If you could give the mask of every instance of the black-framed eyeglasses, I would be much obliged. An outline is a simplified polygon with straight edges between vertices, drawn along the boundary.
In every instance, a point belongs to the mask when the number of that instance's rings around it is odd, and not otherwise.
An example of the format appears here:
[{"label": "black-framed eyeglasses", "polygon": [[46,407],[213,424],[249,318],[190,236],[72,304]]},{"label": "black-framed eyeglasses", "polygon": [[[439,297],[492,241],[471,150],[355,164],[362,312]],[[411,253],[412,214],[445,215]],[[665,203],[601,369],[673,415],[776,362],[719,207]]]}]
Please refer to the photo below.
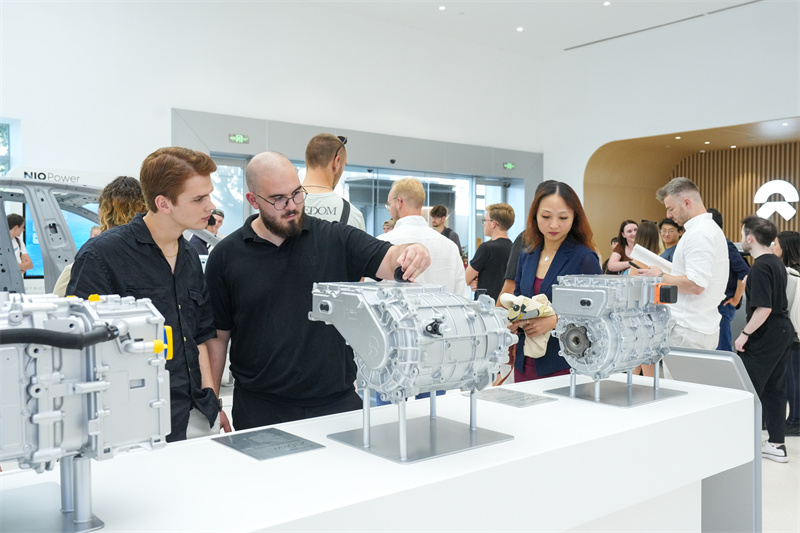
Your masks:
[{"label": "black-framed eyeglasses", "polygon": [[272,201],[254,192],[255,195],[271,205],[277,210],[285,210],[287,207],[290,199],[295,205],[303,204],[308,192],[302,187],[301,187],[295,191],[291,197],[280,196],[276,197]]},{"label": "black-framed eyeglasses", "polygon": [[348,140],[347,137],[341,136],[337,136],[337,138],[341,141],[342,145],[338,147],[334,155],[334,159],[336,158],[341,148],[346,145]]}]

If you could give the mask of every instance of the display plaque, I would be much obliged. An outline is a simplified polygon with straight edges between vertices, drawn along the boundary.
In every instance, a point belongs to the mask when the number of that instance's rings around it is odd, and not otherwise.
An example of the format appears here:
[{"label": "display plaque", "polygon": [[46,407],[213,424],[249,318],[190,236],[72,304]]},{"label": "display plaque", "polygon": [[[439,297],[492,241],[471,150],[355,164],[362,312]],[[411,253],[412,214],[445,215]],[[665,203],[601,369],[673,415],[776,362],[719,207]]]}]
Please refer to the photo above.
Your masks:
[{"label": "display plaque", "polygon": [[490,401],[518,408],[523,408],[555,401],[558,399],[549,397],[536,395],[497,387],[492,387],[476,393],[477,399],[482,400]]},{"label": "display plaque", "polygon": [[275,428],[266,428],[258,431],[216,437],[212,439],[258,460],[265,460],[326,447],[311,441]]}]

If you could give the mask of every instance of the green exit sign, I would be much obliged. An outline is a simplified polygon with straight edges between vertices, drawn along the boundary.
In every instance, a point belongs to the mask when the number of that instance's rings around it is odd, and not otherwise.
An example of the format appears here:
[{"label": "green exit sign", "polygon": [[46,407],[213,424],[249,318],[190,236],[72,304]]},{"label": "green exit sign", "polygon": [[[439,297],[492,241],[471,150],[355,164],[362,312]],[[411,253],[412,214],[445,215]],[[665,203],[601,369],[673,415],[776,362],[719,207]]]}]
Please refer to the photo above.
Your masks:
[{"label": "green exit sign", "polygon": [[507,170],[511,170],[515,168],[515,164],[508,162],[503,163],[503,168]]},{"label": "green exit sign", "polygon": [[240,134],[229,134],[229,142],[239,144],[249,144],[249,136],[244,135]]}]

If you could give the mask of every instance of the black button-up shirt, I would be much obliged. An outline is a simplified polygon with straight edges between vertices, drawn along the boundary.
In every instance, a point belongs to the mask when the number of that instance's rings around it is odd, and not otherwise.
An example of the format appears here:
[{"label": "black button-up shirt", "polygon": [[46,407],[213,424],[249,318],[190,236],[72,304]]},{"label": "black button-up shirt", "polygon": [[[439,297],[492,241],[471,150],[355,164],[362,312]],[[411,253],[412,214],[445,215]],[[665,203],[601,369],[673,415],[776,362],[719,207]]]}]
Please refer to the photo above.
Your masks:
[{"label": "black button-up shirt", "polygon": [[198,345],[216,336],[209,294],[197,252],[183,237],[179,237],[179,247],[174,272],[150,233],[142,214],[138,214],[129,224],[113,228],[86,242],[77,255],[66,294],[85,298],[92,294],[130,296],[137,298],[149,298],[165,319],[165,324],[173,328],[173,359],[167,362],[166,367],[170,374],[170,383],[172,431],[166,440],[172,441],[185,439],[190,408],[197,407],[213,425],[218,415],[217,401],[213,389],[201,389],[201,376],[198,359]]}]

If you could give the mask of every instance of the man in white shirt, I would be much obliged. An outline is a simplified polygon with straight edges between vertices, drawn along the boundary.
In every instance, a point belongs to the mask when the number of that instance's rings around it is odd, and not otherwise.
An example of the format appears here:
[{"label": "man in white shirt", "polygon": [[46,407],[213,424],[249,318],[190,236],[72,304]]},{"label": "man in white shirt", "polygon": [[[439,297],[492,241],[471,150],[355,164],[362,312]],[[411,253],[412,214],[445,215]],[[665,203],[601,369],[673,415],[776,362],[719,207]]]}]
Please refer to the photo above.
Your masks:
[{"label": "man in white shirt", "polygon": [[334,191],[342,175],[347,162],[347,154],[345,146],[348,138],[341,136],[335,136],[329,133],[322,133],[311,139],[307,146],[305,155],[306,173],[303,184],[308,194],[305,201],[304,208],[305,214],[333,222],[341,222],[364,231],[365,225],[363,214],[354,206]]},{"label": "man in white shirt", "polygon": [[687,178],[679,176],[657,191],[656,198],[665,204],[667,217],[684,227],[685,233],[676,246],[671,274],[664,274],[657,266],[639,270],[640,275],[663,277],[663,283],[678,286],[678,302],[669,307],[675,323],[670,333],[670,346],[714,350],[718,344],[720,316],[717,307],[724,300],[729,270],[729,264],[726,238],[704,206],[697,186]]},{"label": "man in white shirt", "polygon": [[431,266],[414,281],[421,283],[430,283],[443,285],[447,291],[470,299],[470,291],[466,284],[464,267],[456,244],[429,226],[420,213],[425,202],[425,192],[422,183],[414,178],[404,178],[394,183],[389,193],[386,206],[395,222],[394,230],[381,234],[377,238],[397,245],[413,243],[423,244],[430,252]]},{"label": "man in white shirt", "polygon": [[23,240],[21,236],[24,230],[25,220],[20,214],[8,214],[7,221],[10,232],[14,256],[22,273],[32,268],[33,264],[28,254]]}]

